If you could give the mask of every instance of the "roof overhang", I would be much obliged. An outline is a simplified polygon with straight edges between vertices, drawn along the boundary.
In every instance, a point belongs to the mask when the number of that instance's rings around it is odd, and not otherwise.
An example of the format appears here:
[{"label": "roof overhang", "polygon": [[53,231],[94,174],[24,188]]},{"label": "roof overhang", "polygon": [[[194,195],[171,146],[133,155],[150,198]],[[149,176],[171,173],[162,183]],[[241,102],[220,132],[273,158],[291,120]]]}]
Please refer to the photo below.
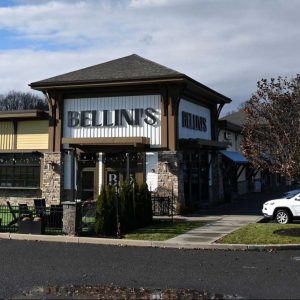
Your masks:
[{"label": "roof overhang", "polygon": [[146,137],[130,137],[126,138],[122,137],[107,137],[105,138],[62,138],[62,144],[68,144],[72,148],[86,149],[89,148],[92,152],[96,149],[126,149],[146,149],[150,148],[150,138]]},{"label": "roof overhang", "polygon": [[218,123],[220,128],[226,130],[232,131],[234,132],[241,133],[243,129],[243,127],[239,125],[238,125],[226,120],[219,120]]},{"label": "roof overhang", "polygon": [[184,82],[184,78],[180,77],[158,77],[160,78],[143,79],[143,78],[128,80],[115,80],[107,81],[109,80],[97,81],[98,80],[92,81],[76,81],[68,82],[70,81],[62,82],[34,82],[28,85],[33,89],[41,91],[44,91],[52,89],[70,89],[89,88],[106,87],[117,86],[140,85],[150,84],[173,83],[179,83]]},{"label": "roof overhang", "polygon": [[49,117],[48,113],[44,111],[40,110],[22,110],[20,111],[0,111],[0,120],[13,119],[36,119],[34,118],[48,119]]},{"label": "roof overhang", "polygon": [[184,150],[186,149],[188,150],[193,149],[216,150],[225,149],[228,147],[228,143],[211,140],[199,139],[179,139],[179,146],[180,150]]},{"label": "roof overhang", "polygon": [[185,75],[178,76],[174,76],[172,77],[168,76],[153,78],[139,78],[127,80],[108,80],[82,81],[48,82],[38,81],[28,85],[33,89],[38,90],[44,92],[52,90],[65,90],[93,88],[125,87],[126,86],[156,85],[169,84],[185,84],[187,87],[186,91],[194,92],[198,95],[204,95],[212,101],[216,103],[230,103],[231,99],[217,92]]}]

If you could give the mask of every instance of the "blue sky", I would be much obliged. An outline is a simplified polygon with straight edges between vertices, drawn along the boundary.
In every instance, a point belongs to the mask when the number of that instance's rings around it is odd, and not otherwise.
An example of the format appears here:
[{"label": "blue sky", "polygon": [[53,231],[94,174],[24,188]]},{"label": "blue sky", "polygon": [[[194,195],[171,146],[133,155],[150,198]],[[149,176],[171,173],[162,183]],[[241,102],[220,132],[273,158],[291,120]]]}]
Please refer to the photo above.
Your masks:
[{"label": "blue sky", "polygon": [[234,109],[242,102],[248,99],[255,90],[257,81],[262,78],[276,77],[280,75],[291,77],[299,73],[300,34],[300,1],[296,0],[126,0],[10,0],[0,0],[0,94],[13,90],[29,90],[28,83],[135,53],[184,73],[206,85],[231,98],[234,102],[225,108],[224,112]]}]

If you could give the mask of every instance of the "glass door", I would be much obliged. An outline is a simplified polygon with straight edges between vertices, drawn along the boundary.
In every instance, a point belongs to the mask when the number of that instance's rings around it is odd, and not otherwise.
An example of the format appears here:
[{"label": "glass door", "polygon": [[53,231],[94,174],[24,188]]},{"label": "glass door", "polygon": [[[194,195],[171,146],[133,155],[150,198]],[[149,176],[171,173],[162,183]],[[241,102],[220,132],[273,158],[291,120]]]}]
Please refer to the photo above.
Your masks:
[{"label": "glass door", "polygon": [[81,179],[82,177],[82,198],[81,196],[82,201],[91,200],[95,199],[94,198],[95,186],[95,169],[93,168],[86,168],[82,170],[82,174]]}]

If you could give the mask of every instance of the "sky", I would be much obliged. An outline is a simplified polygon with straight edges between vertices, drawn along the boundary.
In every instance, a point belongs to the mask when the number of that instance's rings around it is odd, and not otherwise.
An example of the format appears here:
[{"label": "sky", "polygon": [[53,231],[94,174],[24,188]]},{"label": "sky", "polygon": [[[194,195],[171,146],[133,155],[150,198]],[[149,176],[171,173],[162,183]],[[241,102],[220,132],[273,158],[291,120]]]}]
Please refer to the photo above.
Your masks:
[{"label": "sky", "polygon": [[300,0],[110,0],[0,0],[0,94],[4,94],[12,90],[30,92],[29,83],[132,54],[134,53],[183,73],[232,99],[232,103],[224,107],[222,114],[235,110],[255,92],[257,80],[281,76],[292,77],[299,73],[300,49]]}]

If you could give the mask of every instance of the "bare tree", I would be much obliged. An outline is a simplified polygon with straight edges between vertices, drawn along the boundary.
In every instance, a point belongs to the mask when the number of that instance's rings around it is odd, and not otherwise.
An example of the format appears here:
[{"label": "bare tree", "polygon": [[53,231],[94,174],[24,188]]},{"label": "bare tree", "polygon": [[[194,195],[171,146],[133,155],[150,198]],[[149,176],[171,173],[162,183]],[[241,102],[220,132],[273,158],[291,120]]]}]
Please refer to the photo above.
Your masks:
[{"label": "bare tree", "polygon": [[258,88],[256,92],[246,104],[244,109],[246,114],[246,121],[244,125],[244,141],[242,146],[242,150],[245,156],[251,161],[255,168],[262,170],[267,170],[271,172],[280,174],[296,180],[300,180],[300,75],[298,75],[290,80],[279,76],[278,79],[263,79],[256,84]]},{"label": "bare tree", "polygon": [[31,93],[27,93],[15,91],[11,91],[5,95],[0,95],[0,111],[22,110],[36,109],[47,110],[48,108],[47,102],[45,98],[43,98]]}]

